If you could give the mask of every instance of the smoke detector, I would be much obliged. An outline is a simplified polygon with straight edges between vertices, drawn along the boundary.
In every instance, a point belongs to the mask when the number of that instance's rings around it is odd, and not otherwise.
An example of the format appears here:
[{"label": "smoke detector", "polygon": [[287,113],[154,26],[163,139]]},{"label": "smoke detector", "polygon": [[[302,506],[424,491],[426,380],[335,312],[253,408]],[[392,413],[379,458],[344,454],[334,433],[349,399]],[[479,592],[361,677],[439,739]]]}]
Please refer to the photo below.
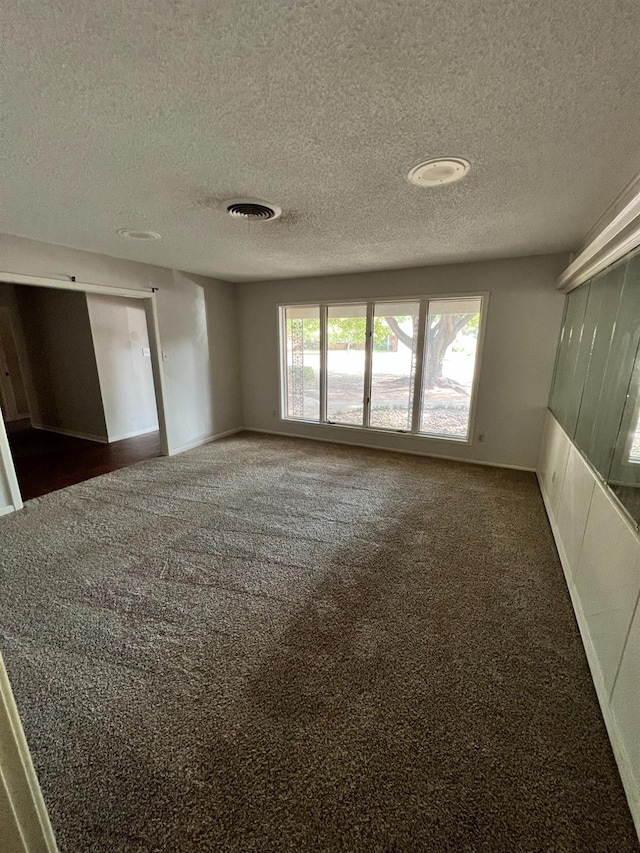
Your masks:
[{"label": "smoke detector", "polygon": [[281,209],[275,205],[258,200],[252,199],[236,199],[224,202],[223,206],[232,218],[255,222],[273,220],[279,218],[281,214]]},{"label": "smoke detector", "polygon": [[434,187],[458,181],[466,175],[470,168],[470,163],[462,158],[439,158],[429,160],[417,165],[411,169],[407,177],[410,182],[421,187]]}]

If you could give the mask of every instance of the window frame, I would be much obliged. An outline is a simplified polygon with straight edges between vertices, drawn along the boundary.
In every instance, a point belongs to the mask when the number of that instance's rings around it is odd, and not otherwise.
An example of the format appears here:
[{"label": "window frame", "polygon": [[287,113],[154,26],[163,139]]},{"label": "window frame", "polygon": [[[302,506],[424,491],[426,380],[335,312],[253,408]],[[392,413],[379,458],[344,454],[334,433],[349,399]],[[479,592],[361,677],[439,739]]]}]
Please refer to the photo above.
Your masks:
[{"label": "window frame", "polygon": [[[489,301],[489,291],[472,291],[467,292],[443,293],[338,299],[312,299],[282,302],[276,305],[278,329],[278,360],[279,414],[280,420],[289,423],[299,423],[324,428],[377,434],[400,435],[433,441],[466,445],[474,445],[475,425]],[[480,320],[473,377],[471,387],[467,438],[419,432],[423,406],[422,387],[425,350],[426,326],[430,302],[473,298],[480,299]],[[419,320],[413,392],[411,428],[407,430],[370,426],[373,337],[373,318],[375,305],[386,303],[397,304],[403,302],[419,303]],[[326,420],[327,402],[327,349],[326,344],[328,308],[333,305],[367,305],[365,368],[363,387],[363,425],[330,423]],[[319,420],[288,416],[286,411],[287,391],[286,385],[287,365],[286,308],[318,306],[320,314],[320,335]]]}]

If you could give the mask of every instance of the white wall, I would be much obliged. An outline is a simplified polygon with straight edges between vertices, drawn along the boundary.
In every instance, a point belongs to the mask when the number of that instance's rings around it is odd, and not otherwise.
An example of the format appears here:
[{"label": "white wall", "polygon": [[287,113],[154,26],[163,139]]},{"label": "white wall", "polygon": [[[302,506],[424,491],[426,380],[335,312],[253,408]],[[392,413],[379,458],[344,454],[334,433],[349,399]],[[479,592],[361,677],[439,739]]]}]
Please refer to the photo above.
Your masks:
[{"label": "white wall", "polygon": [[107,441],[107,434],[93,343],[85,294],[32,287],[16,287],[16,295],[39,413],[37,418],[32,418],[35,426],[101,441]]},{"label": "white wall", "polygon": [[149,338],[143,301],[122,297],[87,293],[86,297],[108,437],[111,442],[159,429],[151,360],[149,353]]},{"label": "white wall", "polygon": [[172,272],[171,285],[161,288],[158,310],[163,351],[170,357],[163,363],[165,379],[170,390],[170,407],[171,433],[174,451],[186,449],[213,436],[242,426],[242,414],[236,285],[217,281],[186,273]]},{"label": "white wall", "polygon": [[[567,264],[568,256],[558,255],[309,279],[245,283],[238,286],[239,299],[244,412],[245,427],[425,453],[498,464],[536,468],[565,297],[555,289],[555,278]],[[328,425],[310,425],[281,420],[279,412],[277,304],[320,299],[357,299],[467,293],[487,290],[490,295],[480,378],[474,440],[471,445],[426,438],[371,432],[365,433]],[[477,443],[478,433],[484,433],[485,443]]]},{"label": "white wall", "polygon": [[539,482],[563,567],[596,689],[633,816],[640,834],[640,538],[611,493],[590,467],[550,412],[548,412],[538,468]]},{"label": "white wall", "polygon": [[171,451],[175,452],[188,446],[242,426],[242,408],[240,383],[236,293],[235,285],[206,278],[179,273],[163,268],[132,262],[11,236],[0,235],[0,281],[4,272],[47,277],[75,276],[78,281],[137,290],[156,287],[160,341],[167,360],[162,363],[167,411],[167,431]]}]

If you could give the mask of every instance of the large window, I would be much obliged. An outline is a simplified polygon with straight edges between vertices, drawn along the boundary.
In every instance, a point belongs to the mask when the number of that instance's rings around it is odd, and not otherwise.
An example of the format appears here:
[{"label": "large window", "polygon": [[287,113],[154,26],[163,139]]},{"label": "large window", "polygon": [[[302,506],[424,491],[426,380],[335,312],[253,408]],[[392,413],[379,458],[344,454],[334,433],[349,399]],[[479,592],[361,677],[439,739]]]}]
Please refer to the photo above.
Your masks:
[{"label": "large window", "polygon": [[430,300],[427,314],[425,360],[422,388],[421,432],[465,439],[468,435],[471,397],[476,365],[476,358],[481,306],[481,300],[477,298]]},{"label": "large window", "polygon": [[320,415],[320,386],[319,382],[320,348],[320,310],[318,306],[284,308],[284,336],[285,364],[287,394],[283,406],[285,417],[310,420],[318,420]]},{"label": "large window", "polygon": [[353,304],[327,307],[326,348],[327,402],[326,412],[327,422],[363,426],[363,386],[365,374],[366,352],[367,304]]},{"label": "large window", "polygon": [[371,363],[370,426],[395,430],[410,431],[412,427],[413,403],[420,304],[416,302],[385,303],[379,302],[374,305],[374,318]]},{"label": "large window", "polygon": [[483,296],[463,296],[424,300],[388,301],[287,306],[281,308],[282,414],[287,419],[407,433],[469,442],[475,389],[483,304]]}]

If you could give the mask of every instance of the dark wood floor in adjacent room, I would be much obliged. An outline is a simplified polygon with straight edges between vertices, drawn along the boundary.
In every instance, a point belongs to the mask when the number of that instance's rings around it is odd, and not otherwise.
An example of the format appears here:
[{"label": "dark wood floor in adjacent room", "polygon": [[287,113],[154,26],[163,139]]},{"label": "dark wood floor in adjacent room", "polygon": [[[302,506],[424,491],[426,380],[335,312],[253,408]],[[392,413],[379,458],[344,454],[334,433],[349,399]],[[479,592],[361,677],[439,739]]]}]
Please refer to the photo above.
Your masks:
[{"label": "dark wood floor in adjacent room", "polygon": [[160,436],[158,431],[108,444],[63,435],[43,430],[33,429],[28,422],[22,421],[7,425],[8,436],[23,500],[29,500],[115,470],[161,455]]}]

